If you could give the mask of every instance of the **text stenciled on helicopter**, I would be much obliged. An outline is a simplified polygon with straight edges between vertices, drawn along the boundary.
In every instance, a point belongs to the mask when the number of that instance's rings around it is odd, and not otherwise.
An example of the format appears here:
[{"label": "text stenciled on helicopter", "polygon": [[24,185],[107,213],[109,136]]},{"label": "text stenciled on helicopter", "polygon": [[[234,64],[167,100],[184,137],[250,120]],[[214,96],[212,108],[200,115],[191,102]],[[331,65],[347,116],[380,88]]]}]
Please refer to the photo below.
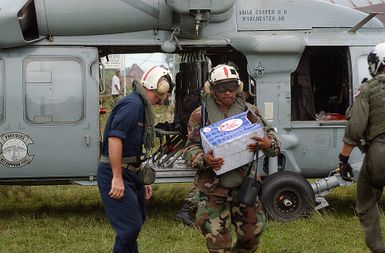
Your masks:
[{"label": "text stenciled on helicopter", "polygon": [[288,10],[284,9],[239,9],[238,12],[239,21],[246,22],[283,22],[285,21],[288,14]]}]

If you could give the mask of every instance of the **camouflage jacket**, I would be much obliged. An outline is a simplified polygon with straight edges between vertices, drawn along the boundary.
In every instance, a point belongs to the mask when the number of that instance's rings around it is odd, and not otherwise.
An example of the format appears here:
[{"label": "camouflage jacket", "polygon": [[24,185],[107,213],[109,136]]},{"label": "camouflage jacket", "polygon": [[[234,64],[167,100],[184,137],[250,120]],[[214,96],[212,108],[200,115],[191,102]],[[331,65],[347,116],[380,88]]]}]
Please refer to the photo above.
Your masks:
[{"label": "camouflage jacket", "polygon": [[[205,165],[203,157],[204,153],[201,142],[200,131],[202,124],[201,107],[199,107],[192,112],[188,125],[188,139],[184,151],[184,158],[188,166],[197,169],[197,172],[194,181],[194,183],[198,190],[205,193],[220,196],[227,196],[230,189],[223,186],[220,179],[220,176],[216,175],[213,170]],[[277,133],[275,132],[274,128],[267,124],[265,120],[260,116],[259,112],[255,106],[247,105],[248,108],[252,107],[254,112],[259,116],[259,120],[265,127],[265,134],[273,140],[273,144],[271,148],[263,151],[266,156],[275,156],[279,154],[280,150],[280,144]],[[245,166],[238,168],[242,177],[246,176]],[[216,123],[207,121],[206,125]]]}]

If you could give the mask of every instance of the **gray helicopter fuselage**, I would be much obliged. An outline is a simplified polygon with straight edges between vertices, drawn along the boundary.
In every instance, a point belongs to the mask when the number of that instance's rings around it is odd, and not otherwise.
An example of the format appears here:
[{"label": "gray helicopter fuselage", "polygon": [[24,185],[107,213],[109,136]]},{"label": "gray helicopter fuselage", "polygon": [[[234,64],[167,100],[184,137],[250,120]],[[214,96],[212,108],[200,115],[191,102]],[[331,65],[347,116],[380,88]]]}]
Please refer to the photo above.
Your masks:
[{"label": "gray helicopter fuselage", "polygon": [[[100,58],[110,54],[124,54],[160,52],[183,54],[198,52],[214,59],[226,59],[227,54],[245,58],[244,70],[249,79],[248,91],[254,96],[254,101],[267,121],[277,129],[282,141],[282,155],[278,160],[270,159],[267,168],[262,169],[260,173],[271,174],[280,169],[295,171],[306,177],[324,177],[335,168],[346,123],[345,110],[353,101],[353,94],[363,79],[370,77],[367,68],[366,58],[375,44],[385,41],[385,30],[383,24],[372,15],[359,25],[369,14],[317,0],[230,0],[196,1],[180,0],[84,0],[80,1],[38,0],[4,0],[0,5],[0,184],[60,184],[69,183],[94,184],[99,157],[100,136],[99,111],[100,63]],[[191,180],[195,171],[187,168],[174,166],[169,168],[159,168],[157,182],[182,182]],[[359,150],[354,150],[350,162],[359,164],[363,158]]]}]

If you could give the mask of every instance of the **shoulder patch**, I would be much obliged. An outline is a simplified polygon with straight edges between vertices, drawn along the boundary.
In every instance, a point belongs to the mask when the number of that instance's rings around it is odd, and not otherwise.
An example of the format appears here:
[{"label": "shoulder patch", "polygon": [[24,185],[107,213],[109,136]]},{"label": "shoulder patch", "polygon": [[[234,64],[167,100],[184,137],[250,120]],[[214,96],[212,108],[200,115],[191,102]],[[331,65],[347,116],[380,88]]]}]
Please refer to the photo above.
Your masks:
[{"label": "shoulder patch", "polygon": [[355,89],[353,96],[354,98],[358,96],[361,92],[358,88],[356,91]]}]

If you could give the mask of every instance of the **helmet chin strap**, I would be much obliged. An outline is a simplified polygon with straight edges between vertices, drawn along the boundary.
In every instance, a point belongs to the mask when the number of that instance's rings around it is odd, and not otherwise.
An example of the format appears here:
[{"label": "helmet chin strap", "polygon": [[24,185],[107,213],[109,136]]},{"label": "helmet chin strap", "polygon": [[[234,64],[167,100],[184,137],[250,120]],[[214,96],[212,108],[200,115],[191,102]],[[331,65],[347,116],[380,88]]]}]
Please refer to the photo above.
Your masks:
[{"label": "helmet chin strap", "polygon": [[376,74],[375,75],[376,71],[376,63],[372,63],[370,64],[369,65],[369,72],[372,77],[374,77]]},{"label": "helmet chin strap", "polygon": [[157,90],[152,90],[152,91],[154,94],[159,100],[160,101],[156,104],[162,104],[163,99],[165,95],[165,93],[163,96],[158,93]]},{"label": "helmet chin strap", "polygon": [[370,64],[370,71],[369,71],[372,76],[373,77],[379,74],[379,69],[384,67],[384,64],[382,62],[383,61],[378,62],[376,66],[372,66],[376,64],[374,63]]}]

